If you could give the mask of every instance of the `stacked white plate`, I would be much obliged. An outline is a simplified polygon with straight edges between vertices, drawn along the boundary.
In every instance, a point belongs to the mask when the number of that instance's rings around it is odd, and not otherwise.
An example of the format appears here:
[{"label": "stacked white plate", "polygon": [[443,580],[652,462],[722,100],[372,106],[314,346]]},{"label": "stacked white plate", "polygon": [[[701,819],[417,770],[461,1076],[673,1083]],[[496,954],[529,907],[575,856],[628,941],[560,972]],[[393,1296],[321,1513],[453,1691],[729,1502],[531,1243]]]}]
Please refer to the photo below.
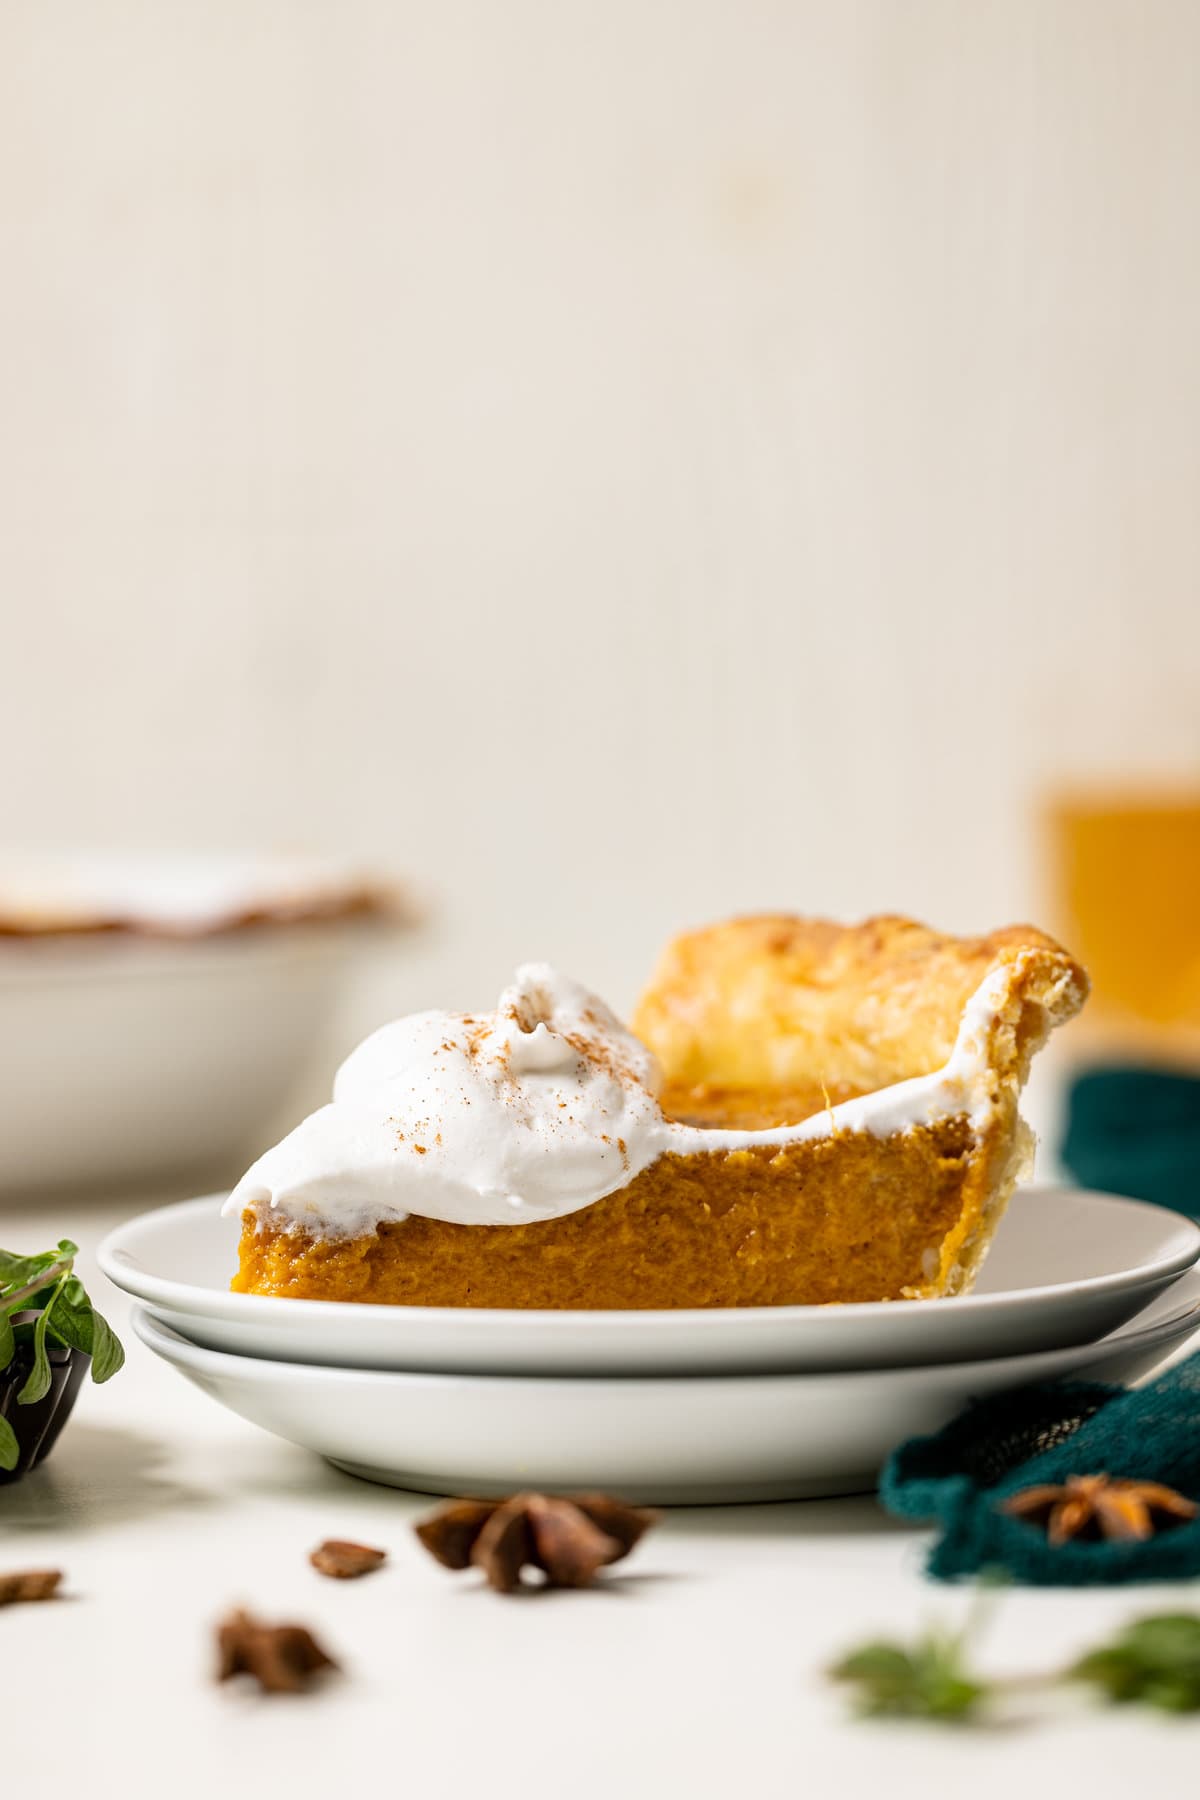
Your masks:
[{"label": "stacked white plate", "polygon": [[1183,1217],[1140,1202],[1068,1189],[1029,1188],[1015,1197],[973,1295],[939,1302],[658,1312],[537,1312],[371,1306],[231,1294],[238,1228],[215,1195],[161,1209],[118,1228],[101,1247],[100,1262],[110,1279],[137,1299],[134,1330],[152,1350],[232,1411],[368,1480],[439,1494],[603,1488],[635,1500],[680,1503],[768,1500],[869,1490],[889,1452],[907,1437],[936,1430],[973,1400],[1030,1382],[1067,1377],[1125,1383],[1148,1376],[1200,1326],[1200,1228]]}]

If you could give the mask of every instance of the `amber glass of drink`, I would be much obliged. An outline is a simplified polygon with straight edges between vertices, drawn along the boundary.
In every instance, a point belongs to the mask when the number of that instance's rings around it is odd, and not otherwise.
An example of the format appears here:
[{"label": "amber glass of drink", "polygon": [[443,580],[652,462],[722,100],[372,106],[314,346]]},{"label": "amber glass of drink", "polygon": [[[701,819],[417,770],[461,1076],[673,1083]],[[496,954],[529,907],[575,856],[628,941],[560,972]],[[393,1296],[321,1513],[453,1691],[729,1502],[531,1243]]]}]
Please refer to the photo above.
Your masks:
[{"label": "amber glass of drink", "polygon": [[1200,1028],[1200,786],[1192,790],[1162,794],[1078,795],[1061,798],[1051,808],[1051,827],[1064,937],[1092,975],[1094,1015],[1163,1031],[1165,1036]]}]

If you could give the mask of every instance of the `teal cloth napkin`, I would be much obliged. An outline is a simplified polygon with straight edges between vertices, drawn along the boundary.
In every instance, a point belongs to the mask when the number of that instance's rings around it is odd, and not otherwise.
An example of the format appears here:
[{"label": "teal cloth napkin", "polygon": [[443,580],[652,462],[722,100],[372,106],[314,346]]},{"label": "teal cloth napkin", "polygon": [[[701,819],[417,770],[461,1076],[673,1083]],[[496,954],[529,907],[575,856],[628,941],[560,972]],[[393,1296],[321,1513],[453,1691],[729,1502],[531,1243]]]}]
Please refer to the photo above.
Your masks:
[{"label": "teal cloth napkin", "polygon": [[1049,1543],[1043,1526],[1004,1513],[998,1504],[1021,1489],[1094,1474],[1160,1483],[1200,1503],[1200,1358],[1197,1354],[1144,1387],[1132,1391],[1093,1383],[1043,1384],[997,1396],[975,1405],[935,1436],[909,1440],[891,1456],[880,1481],[883,1506],[900,1517],[937,1521],[939,1533],[928,1560],[928,1573],[942,1581],[1002,1570],[1012,1581],[1035,1585],[1090,1585],[1200,1577],[1200,1518],[1168,1526],[1144,1542],[1070,1540],[1057,1548]]},{"label": "teal cloth napkin", "polygon": [[1193,1216],[1200,1216],[1200,1078],[1159,1069],[1113,1066],[1080,1074],[1068,1092],[1066,1137],[1061,1152],[1064,1165],[1082,1186],[1142,1198]]}]

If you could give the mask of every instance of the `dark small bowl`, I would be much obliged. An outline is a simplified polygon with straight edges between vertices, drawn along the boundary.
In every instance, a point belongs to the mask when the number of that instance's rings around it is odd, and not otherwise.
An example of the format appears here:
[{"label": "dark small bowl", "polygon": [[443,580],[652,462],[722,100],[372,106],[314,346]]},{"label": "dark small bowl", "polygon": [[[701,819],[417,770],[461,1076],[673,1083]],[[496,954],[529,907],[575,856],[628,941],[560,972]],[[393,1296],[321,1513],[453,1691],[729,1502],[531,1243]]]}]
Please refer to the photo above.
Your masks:
[{"label": "dark small bowl", "polygon": [[[90,1362],[90,1357],[78,1350],[46,1344],[51,1370],[51,1386],[41,1400],[32,1404],[18,1405],[16,1396],[29,1375],[33,1356],[28,1346],[19,1347],[12,1361],[0,1373],[0,1414],[12,1427],[18,1440],[18,1462],[13,1470],[0,1470],[0,1486],[15,1481],[43,1461],[50,1452],[69,1416]],[[16,1315],[12,1322],[16,1324],[34,1315]]]}]

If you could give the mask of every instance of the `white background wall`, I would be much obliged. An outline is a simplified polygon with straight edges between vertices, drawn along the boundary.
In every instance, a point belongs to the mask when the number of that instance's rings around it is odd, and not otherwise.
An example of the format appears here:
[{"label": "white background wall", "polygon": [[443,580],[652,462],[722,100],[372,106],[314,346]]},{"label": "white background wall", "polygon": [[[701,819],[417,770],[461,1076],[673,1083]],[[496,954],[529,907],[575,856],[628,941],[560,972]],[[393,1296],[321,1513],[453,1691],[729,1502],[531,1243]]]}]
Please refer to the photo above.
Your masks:
[{"label": "white background wall", "polygon": [[516,955],[550,954],[626,1001],[670,928],[733,908],[909,909],[961,927],[1045,908],[1030,808],[1048,778],[1196,769],[1200,742],[1200,8],[1185,0],[538,0],[5,0],[0,9],[0,753],[3,836],[21,842],[303,843],[361,852],[411,870],[441,894],[445,929],[412,997],[483,1001]]}]

